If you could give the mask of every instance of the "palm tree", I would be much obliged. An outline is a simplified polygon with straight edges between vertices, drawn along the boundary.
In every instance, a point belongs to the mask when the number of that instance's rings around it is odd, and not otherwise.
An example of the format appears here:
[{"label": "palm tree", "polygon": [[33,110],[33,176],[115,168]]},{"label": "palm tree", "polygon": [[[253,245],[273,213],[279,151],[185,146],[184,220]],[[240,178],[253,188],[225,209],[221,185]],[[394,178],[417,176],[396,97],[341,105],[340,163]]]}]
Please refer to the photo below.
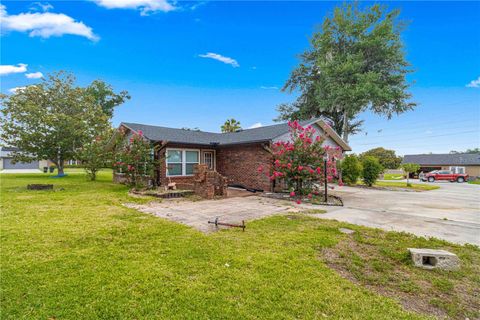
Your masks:
[{"label": "palm tree", "polygon": [[241,128],[240,122],[232,118],[227,120],[226,120],[224,124],[221,127],[221,131],[224,133],[230,132],[234,132],[240,130]]}]

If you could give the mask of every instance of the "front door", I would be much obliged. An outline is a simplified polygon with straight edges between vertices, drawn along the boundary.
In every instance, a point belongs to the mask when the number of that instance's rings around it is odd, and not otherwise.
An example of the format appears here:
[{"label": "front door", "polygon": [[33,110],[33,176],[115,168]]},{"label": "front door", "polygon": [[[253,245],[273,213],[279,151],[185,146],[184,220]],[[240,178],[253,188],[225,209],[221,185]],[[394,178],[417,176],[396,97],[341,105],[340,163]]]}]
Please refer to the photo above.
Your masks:
[{"label": "front door", "polygon": [[207,165],[208,169],[213,170],[214,170],[215,165],[214,160],[214,152],[212,151],[204,151],[203,154],[204,163]]}]

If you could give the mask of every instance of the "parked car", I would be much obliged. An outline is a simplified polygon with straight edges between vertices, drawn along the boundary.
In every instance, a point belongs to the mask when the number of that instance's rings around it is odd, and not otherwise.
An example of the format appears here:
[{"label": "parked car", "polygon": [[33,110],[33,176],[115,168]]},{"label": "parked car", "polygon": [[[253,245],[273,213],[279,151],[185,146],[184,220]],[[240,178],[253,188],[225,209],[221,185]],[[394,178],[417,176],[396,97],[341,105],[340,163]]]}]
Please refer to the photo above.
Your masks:
[{"label": "parked car", "polygon": [[462,182],[468,181],[468,174],[460,174],[454,173],[448,170],[435,170],[424,175],[423,181],[433,182],[437,180],[442,181],[446,181],[464,183]]}]

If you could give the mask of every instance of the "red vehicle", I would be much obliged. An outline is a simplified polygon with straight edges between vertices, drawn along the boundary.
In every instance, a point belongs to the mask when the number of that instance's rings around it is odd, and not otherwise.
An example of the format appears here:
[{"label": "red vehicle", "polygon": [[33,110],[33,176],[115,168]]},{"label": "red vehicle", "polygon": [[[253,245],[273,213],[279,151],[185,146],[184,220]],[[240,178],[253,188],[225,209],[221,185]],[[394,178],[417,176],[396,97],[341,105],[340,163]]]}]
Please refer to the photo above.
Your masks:
[{"label": "red vehicle", "polygon": [[423,181],[433,182],[437,180],[441,181],[445,181],[456,182],[462,183],[468,180],[468,176],[469,175],[465,174],[454,173],[448,170],[436,170],[426,174],[423,179]]}]

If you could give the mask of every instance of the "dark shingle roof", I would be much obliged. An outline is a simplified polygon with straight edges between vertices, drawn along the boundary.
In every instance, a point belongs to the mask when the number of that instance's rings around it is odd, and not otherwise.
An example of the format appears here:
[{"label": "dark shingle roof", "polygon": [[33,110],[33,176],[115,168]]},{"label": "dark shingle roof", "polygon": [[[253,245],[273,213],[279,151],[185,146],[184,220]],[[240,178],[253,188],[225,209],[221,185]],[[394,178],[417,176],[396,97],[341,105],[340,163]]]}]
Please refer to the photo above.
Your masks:
[{"label": "dark shingle roof", "polygon": [[405,155],[402,163],[416,163],[422,165],[480,165],[480,154],[421,154],[417,155]]},{"label": "dark shingle roof", "polygon": [[[143,132],[144,136],[153,141],[158,141],[162,140],[176,143],[195,144],[209,145],[213,143],[217,143],[221,145],[235,144],[268,141],[288,132],[289,128],[287,123],[278,124],[251,129],[247,129],[231,133],[218,133],[198,131],[172,128],[124,122],[122,124],[131,129],[138,132],[140,130]],[[315,120],[299,122],[303,125],[314,122]]]}]

